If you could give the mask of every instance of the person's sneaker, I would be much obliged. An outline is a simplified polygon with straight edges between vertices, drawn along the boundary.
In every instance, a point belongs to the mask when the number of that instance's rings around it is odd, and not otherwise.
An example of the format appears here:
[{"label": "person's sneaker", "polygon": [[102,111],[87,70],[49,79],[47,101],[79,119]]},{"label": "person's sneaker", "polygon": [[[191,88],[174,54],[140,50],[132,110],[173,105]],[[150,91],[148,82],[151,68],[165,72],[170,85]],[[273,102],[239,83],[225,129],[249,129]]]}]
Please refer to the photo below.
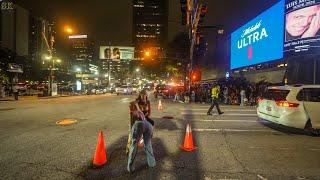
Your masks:
[{"label": "person's sneaker", "polygon": [[207,115],[213,115],[211,113],[207,113]]},{"label": "person's sneaker", "polygon": [[225,114],[224,113],[224,112],[220,112],[219,115]]}]

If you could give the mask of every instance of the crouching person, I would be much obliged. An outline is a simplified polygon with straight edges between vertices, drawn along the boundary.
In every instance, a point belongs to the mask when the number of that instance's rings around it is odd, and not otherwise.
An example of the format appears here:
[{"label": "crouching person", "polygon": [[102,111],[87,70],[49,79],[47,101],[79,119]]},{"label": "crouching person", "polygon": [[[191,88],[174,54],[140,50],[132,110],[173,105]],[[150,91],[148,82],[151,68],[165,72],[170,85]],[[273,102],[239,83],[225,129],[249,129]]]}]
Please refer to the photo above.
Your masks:
[{"label": "crouching person", "polygon": [[143,137],[144,145],[144,149],[146,153],[148,165],[150,167],[154,167],[156,164],[154,156],[152,147],[151,140],[153,134],[153,130],[152,126],[146,119],[143,113],[139,108],[138,104],[134,103],[136,102],[131,102],[130,104],[130,108],[132,111],[132,117],[133,123],[131,131],[131,138],[132,138],[130,147],[129,152],[128,160],[127,169],[130,173],[134,171],[134,163],[137,153],[139,140]]}]

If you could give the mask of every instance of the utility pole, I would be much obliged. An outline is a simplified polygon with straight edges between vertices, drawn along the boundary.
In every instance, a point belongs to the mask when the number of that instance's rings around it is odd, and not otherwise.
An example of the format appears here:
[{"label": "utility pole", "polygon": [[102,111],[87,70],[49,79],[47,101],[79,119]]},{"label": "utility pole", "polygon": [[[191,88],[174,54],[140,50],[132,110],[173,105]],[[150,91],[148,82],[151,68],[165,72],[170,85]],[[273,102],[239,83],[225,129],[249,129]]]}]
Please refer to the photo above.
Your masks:
[{"label": "utility pole", "polygon": [[111,55],[112,51],[111,50],[111,43],[109,40],[109,53],[108,57],[109,55],[108,60],[108,87],[111,87],[111,71],[110,67],[111,59]]},{"label": "utility pole", "polygon": [[[189,82],[189,87],[188,85],[189,94],[191,94],[191,89],[192,79],[191,75],[193,70],[193,56],[194,48],[196,40],[196,35],[200,18],[202,3],[194,4],[193,5],[192,1],[188,1],[187,4],[188,4],[187,13],[189,15],[187,15],[189,27],[189,31],[190,47],[190,59],[189,76],[188,74]],[[191,13],[194,11],[195,9],[195,13]]]},{"label": "utility pole", "polygon": [[45,21],[42,22],[43,28],[43,30],[42,35],[45,41],[47,48],[48,53],[49,51],[49,56],[52,64],[50,65],[49,70],[50,68],[50,72],[49,85],[50,83],[49,92],[50,96],[52,96],[52,91],[53,75],[54,62],[53,57],[53,52],[54,38],[52,34],[48,33],[49,35],[50,41],[50,45],[45,33],[46,31]]}]

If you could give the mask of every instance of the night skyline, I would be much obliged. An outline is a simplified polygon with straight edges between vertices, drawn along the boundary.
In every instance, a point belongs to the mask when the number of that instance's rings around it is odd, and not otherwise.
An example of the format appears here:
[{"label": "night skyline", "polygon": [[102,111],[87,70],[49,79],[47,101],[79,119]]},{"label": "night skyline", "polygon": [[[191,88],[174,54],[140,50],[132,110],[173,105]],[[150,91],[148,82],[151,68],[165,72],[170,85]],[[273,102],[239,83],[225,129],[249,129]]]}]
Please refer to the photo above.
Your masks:
[{"label": "night skyline", "polygon": [[[64,34],[63,29],[64,25],[69,25],[75,28],[75,33],[80,34],[87,34],[95,41],[97,45],[104,44],[108,44],[109,41],[116,45],[132,45],[132,1],[128,0],[104,2],[105,1],[84,1],[80,2],[75,0],[64,1],[58,0],[51,3],[49,9],[48,3],[44,1],[32,0],[28,0],[28,2],[21,0],[17,0],[16,2],[29,10],[33,14],[36,16],[43,16],[46,18],[50,18],[55,17],[57,22],[57,39],[65,42],[66,34]],[[269,1],[265,0],[257,4],[255,0],[247,0],[239,2],[235,2],[230,0],[227,0],[217,6],[216,2],[205,1],[208,7],[208,12],[204,24],[213,25],[222,25],[228,33],[233,30],[242,25],[253,17],[269,7],[278,0],[273,0]],[[169,29],[168,39],[169,43],[180,32],[182,32],[186,29],[179,23],[181,20],[181,14],[179,0],[171,0],[169,4],[168,30]],[[238,19],[234,20],[236,16]]]}]

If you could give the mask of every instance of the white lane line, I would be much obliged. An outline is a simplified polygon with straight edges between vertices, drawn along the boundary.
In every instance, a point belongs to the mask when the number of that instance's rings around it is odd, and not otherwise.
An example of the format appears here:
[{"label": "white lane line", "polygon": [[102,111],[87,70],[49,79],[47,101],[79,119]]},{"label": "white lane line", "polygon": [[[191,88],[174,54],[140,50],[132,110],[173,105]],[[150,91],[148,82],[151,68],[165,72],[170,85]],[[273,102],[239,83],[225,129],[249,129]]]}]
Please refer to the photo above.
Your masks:
[{"label": "white lane line", "polygon": [[261,179],[262,180],[267,180],[267,178],[265,178],[262,176],[258,174],[257,177]]},{"label": "white lane line", "polygon": [[256,123],[259,121],[253,120],[192,120],[192,122],[237,122],[252,123]]},{"label": "white lane line", "polygon": [[193,129],[193,131],[198,132],[223,132],[221,131],[230,132],[275,132],[277,131],[267,130],[260,130],[254,129],[250,130],[242,129]]},{"label": "white lane line", "polygon": [[[242,111],[251,112],[255,112],[258,110],[252,109],[223,109],[223,111]],[[201,109],[179,109],[182,111],[207,111],[208,109],[209,108],[203,109],[205,108]]]},{"label": "white lane line", "polygon": [[310,149],[308,150],[315,151],[320,151],[320,149]]},{"label": "white lane line", "polygon": [[[236,113],[226,114],[226,113],[220,116],[257,116],[257,114],[244,114]],[[208,115],[205,113],[199,113],[185,112],[181,112],[181,115]],[[217,114],[212,114],[215,115],[219,115]]]},{"label": "white lane line", "polygon": [[253,149],[263,149],[263,147],[259,147],[251,146],[248,148]]},{"label": "white lane line", "polygon": [[278,148],[276,149],[283,150],[295,150],[295,148],[286,148],[282,147],[284,148]]}]

